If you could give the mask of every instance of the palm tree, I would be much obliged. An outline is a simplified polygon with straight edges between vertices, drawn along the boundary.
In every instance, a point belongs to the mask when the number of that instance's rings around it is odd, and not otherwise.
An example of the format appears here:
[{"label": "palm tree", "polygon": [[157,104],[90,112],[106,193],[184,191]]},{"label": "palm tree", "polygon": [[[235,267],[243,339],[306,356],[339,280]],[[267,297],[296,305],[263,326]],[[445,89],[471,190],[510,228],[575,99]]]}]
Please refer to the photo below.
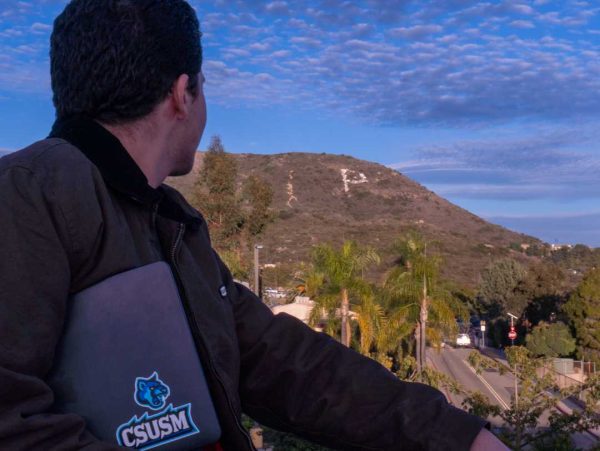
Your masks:
[{"label": "palm tree", "polygon": [[459,304],[450,293],[438,284],[438,275],[441,259],[435,255],[427,254],[427,242],[419,233],[411,232],[395,243],[393,249],[400,257],[397,264],[388,274],[385,284],[388,311],[393,315],[413,324],[413,329],[416,345],[417,370],[420,374],[426,363],[426,350],[427,336],[431,336],[431,341],[440,344],[444,335],[456,331],[456,317],[465,315],[464,307]]},{"label": "palm tree", "polygon": [[339,250],[328,244],[319,245],[314,248],[312,253],[313,269],[307,278],[313,285],[312,289],[308,289],[317,304],[311,313],[310,323],[320,320],[322,315],[327,314],[329,333],[336,323],[332,321],[339,309],[341,320],[341,343],[350,347],[351,329],[349,318],[351,296],[356,300],[368,298],[370,289],[363,279],[364,270],[373,264],[379,264],[380,258],[372,248],[363,248],[353,241],[345,241]]},{"label": "palm tree", "polygon": [[353,308],[357,315],[357,322],[360,333],[359,352],[366,356],[371,356],[371,352],[373,345],[377,345],[376,347],[379,352],[379,344],[382,330],[386,329],[387,320],[383,306],[377,302],[377,288],[365,283],[363,287],[359,287],[356,293],[359,303]]}]

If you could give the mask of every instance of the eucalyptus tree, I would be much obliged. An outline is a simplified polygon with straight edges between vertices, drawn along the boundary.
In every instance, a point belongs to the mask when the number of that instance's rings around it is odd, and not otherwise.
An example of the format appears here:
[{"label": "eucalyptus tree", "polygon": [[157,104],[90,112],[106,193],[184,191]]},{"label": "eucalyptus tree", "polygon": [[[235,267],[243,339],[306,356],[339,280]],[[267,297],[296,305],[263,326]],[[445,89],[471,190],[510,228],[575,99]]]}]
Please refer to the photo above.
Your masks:
[{"label": "eucalyptus tree", "polygon": [[194,186],[193,205],[202,212],[209,226],[216,247],[219,251],[230,250],[235,250],[240,259],[242,249],[255,243],[257,238],[274,217],[271,208],[273,197],[273,188],[267,181],[256,175],[251,175],[247,178],[239,190],[238,183],[239,175],[238,166],[234,155],[227,152],[219,136],[213,136],[207,150],[204,154],[200,171]]},{"label": "eucalyptus tree", "polygon": [[256,175],[250,175],[243,184],[242,193],[242,204],[247,210],[244,223],[244,228],[249,237],[253,238],[261,234],[269,223],[273,218],[273,214],[270,208],[272,204],[274,193],[272,186],[264,179]]},{"label": "eucalyptus tree", "polygon": [[219,136],[213,136],[208,149],[203,158],[201,171],[195,185],[195,193],[194,204],[202,213],[211,227],[217,241],[226,240],[237,233],[242,222],[239,200],[236,193],[236,182],[238,174],[238,168],[234,156],[227,153]]},{"label": "eucalyptus tree", "polygon": [[[312,259],[313,269],[307,277],[307,293],[317,302],[309,320],[313,324],[326,315],[328,319],[328,327],[331,329],[338,312],[341,319],[341,343],[350,347],[351,336],[350,305],[353,299],[357,305],[362,298],[371,303],[371,289],[363,278],[363,272],[371,266],[381,263],[379,255],[371,247],[362,247],[353,241],[345,241],[339,250],[328,244],[316,245],[312,251]],[[365,303],[365,314],[367,308]]]}]

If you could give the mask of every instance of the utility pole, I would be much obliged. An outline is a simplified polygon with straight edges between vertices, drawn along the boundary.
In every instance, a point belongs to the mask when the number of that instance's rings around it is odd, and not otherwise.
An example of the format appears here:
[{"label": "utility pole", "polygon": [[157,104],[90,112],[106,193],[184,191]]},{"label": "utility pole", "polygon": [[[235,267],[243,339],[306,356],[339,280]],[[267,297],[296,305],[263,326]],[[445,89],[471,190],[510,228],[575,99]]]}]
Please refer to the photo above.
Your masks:
[{"label": "utility pole", "polygon": [[[510,324],[509,339],[511,339],[511,346],[514,346],[514,341],[517,336],[514,325],[514,320],[519,318],[509,312],[507,312],[510,318]],[[518,369],[515,361],[514,374],[514,389],[515,403],[515,407],[518,408],[518,378],[517,371]]]},{"label": "utility pole", "polygon": [[262,294],[260,288],[260,280],[259,257],[259,250],[263,248],[263,245],[255,244],[254,247],[254,290],[256,295],[262,300]]},{"label": "utility pole", "polygon": [[508,336],[511,341],[511,346],[514,346],[514,340],[515,340],[517,336],[516,331],[514,325],[514,320],[519,318],[509,312],[507,312],[510,318],[510,330]]},{"label": "utility pole", "polygon": [[427,279],[425,273],[423,279],[422,298],[420,310],[420,319],[419,323],[420,331],[420,340],[418,344],[420,347],[420,366],[422,371],[426,365],[426,326],[428,318],[428,302]]},{"label": "utility pole", "polygon": [[[426,270],[423,271],[423,279],[422,296],[419,319],[419,341],[417,344],[420,348],[420,352],[417,357],[420,358],[419,366],[420,370],[420,375],[419,375],[421,382],[423,379],[423,371],[425,368],[427,363],[426,356],[426,330],[428,318],[428,297],[427,274]],[[427,243],[424,243],[423,256],[426,261],[427,255]]]}]

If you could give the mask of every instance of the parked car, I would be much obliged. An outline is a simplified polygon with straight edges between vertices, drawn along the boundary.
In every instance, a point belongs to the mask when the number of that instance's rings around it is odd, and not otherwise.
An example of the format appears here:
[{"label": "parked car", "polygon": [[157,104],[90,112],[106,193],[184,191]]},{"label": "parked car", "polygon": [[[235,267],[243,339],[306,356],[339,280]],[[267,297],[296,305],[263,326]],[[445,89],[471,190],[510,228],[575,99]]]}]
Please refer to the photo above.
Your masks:
[{"label": "parked car", "polygon": [[465,333],[461,333],[460,335],[459,333],[456,339],[456,346],[463,347],[467,347],[471,346],[471,340],[469,335]]}]

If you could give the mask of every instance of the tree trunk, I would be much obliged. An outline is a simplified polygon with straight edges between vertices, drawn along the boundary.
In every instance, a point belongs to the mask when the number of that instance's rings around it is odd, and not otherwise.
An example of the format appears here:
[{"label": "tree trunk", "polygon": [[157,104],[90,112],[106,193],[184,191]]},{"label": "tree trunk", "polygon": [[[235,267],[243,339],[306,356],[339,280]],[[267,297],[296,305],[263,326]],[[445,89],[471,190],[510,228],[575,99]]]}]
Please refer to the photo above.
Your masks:
[{"label": "tree trunk", "polygon": [[416,347],[415,345],[416,357],[417,370],[419,381],[421,378],[421,373],[422,369],[421,362],[421,345],[420,336],[421,328],[420,321],[418,321],[416,326],[414,334]]},{"label": "tree trunk", "polygon": [[343,288],[341,292],[342,301],[341,308],[341,343],[345,346],[350,347],[350,336],[351,328],[350,330],[349,311],[349,300],[347,288]]},{"label": "tree trunk", "polygon": [[423,283],[423,293],[421,301],[419,320],[420,336],[418,345],[420,349],[420,365],[421,369],[425,367],[426,363],[426,329],[428,317],[428,308],[427,289],[427,285],[426,278],[424,278]]},{"label": "tree trunk", "polygon": [[426,321],[422,320],[419,322],[420,334],[420,356],[421,360],[420,364],[422,369],[424,369],[426,365]]}]

